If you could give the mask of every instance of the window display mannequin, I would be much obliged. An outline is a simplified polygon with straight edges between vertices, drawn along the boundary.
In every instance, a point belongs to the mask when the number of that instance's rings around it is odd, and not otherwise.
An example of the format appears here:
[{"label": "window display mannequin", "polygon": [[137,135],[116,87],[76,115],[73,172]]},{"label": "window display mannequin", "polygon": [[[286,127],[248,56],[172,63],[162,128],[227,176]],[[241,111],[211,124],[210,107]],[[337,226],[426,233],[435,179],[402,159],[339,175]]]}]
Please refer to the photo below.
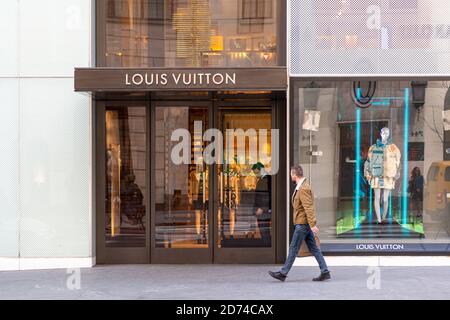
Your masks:
[{"label": "window display mannequin", "polygon": [[[378,139],[376,143],[369,148],[367,160],[364,166],[364,174],[370,186],[374,191],[374,207],[377,218],[377,223],[380,224],[386,219],[389,207],[389,198],[393,189],[395,188],[395,182],[399,179],[400,175],[399,169],[400,165],[401,153],[397,146],[390,141],[390,128],[383,128],[381,131],[381,139]],[[383,213],[381,216],[381,194],[383,191]]]}]

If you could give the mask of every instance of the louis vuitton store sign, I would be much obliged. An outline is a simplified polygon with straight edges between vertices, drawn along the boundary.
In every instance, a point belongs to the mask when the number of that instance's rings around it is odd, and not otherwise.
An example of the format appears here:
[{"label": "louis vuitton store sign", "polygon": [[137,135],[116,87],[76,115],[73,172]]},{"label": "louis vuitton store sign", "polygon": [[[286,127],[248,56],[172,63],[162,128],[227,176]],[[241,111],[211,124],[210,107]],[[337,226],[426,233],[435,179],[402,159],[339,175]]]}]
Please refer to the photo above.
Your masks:
[{"label": "louis vuitton store sign", "polygon": [[132,74],[126,73],[125,80],[127,86],[150,86],[154,85],[173,86],[177,86],[182,84],[187,86],[199,84],[200,85],[218,85],[216,86],[225,85],[236,85],[236,73],[201,73],[197,72],[193,73],[180,72],[178,73],[136,73]]},{"label": "louis vuitton store sign", "polygon": [[286,68],[282,67],[272,67],[268,68],[256,68],[198,69],[147,69],[83,68],[75,69],[75,91],[146,91],[169,90],[280,90],[286,90],[287,86],[287,79]]}]

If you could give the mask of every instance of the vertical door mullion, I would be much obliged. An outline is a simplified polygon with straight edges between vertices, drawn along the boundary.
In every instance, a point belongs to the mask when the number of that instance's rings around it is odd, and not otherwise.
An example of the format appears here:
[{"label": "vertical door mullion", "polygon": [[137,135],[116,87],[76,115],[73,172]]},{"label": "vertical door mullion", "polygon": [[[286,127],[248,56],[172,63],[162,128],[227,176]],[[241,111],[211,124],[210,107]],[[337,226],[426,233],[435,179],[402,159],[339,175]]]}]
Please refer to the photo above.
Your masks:
[{"label": "vertical door mullion", "polygon": [[[210,185],[209,200],[210,222],[208,223],[209,227],[209,238],[210,246],[211,262],[214,263],[215,258],[215,254],[217,242],[218,213],[217,200],[218,195],[217,191],[218,181],[218,168],[217,163],[213,163],[210,167]],[[209,107],[209,116],[210,128],[217,128],[217,115],[216,102],[214,92]],[[222,153],[222,150],[219,152]]]},{"label": "vertical door mullion", "polygon": [[[280,159],[278,159],[278,173],[272,178],[271,191],[271,207],[272,212],[271,219],[271,244],[273,257],[273,261],[276,262],[276,246],[277,228],[278,210],[280,206],[277,203],[277,193],[280,189],[276,187],[280,180],[280,176],[279,172],[281,163]],[[271,107],[272,127],[271,129],[279,129],[279,117],[276,106],[276,101],[272,101]],[[278,139],[278,146],[279,154],[281,154],[282,150],[280,150],[281,143]],[[270,142],[271,146],[271,155],[272,159],[273,148],[272,142]],[[279,134],[279,140],[281,137]],[[272,133],[271,136],[272,139]]]},{"label": "vertical door mullion", "polygon": [[147,219],[146,226],[146,243],[148,258],[148,263],[151,263],[152,243],[152,233],[151,223],[153,220],[152,214],[153,210],[152,208],[153,190],[153,185],[150,178],[152,174],[153,167],[151,159],[152,149],[152,129],[153,127],[151,122],[153,118],[151,114],[151,102],[149,99],[146,104],[146,164],[147,168],[146,173],[147,197],[146,206],[146,215]]},{"label": "vertical door mullion", "polygon": [[[153,263],[153,254],[155,247],[155,235],[156,237],[155,230],[156,232],[155,223],[156,219],[155,200],[155,179],[150,179],[149,176],[150,183],[150,220],[149,227],[150,237],[150,244],[149,248],[150,252],[150,262]],[[153,152],[155,145],[155,133],[156,135],[155,126],[155,111],[156,113],[154,101],[151,99],[149,103],[150,112],[149,115],[149,121],[150,126],[149,130],[150,134],[150,147],[149,154],[150,164],[150,168],[149,172],[152,174],[150,176],[154,176],[155,162],[155,152]]]},{"label": "vertical door mullion", "polygon": [[96,131],[96,146],[97,150],[96,155],[96,180],[96,221],[96,255],[98,258],[99,262],[104,262],[106,246],[105,239],[105,214],[104,216],[105,208],[105,185],[106,181],[105,172],[105,154],[106,156],[105,147],[105,114],[106,110],[104,102],[96,102],[96,122],[97,126]]},{"label": "vertical door mullion", "polygon": [[[211,201],[210,207],[211,213],[211,233],[210,231],[211,239],[211,250],[212,263],[214,263],[215,259],[218,237],[218,232],[217,232],[219,224],[218,217],[218,201],[219,197],[218,190],[218,164],[214,162],[211,166],[212,168],[211,172],[212,176],[210,185],[211,191],[209,196]],[[210,107],[211,112],[210,117],[211,128],[219,129],[217,119],[219,112],[216,101],[216,96],[213,92],[212,101]],[[220,154],[222,154],[223,150],[220,150]]]}]

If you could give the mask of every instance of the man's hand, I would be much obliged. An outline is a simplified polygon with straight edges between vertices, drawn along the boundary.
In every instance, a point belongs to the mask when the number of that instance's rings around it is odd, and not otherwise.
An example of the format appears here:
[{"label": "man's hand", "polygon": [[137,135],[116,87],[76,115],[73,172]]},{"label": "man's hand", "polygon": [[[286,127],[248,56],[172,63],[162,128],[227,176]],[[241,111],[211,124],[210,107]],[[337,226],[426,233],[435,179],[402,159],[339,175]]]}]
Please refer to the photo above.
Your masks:
[{"label": "man's hand", "polygon": [[320,230],[317,226],[315,226],[312,228],[311,229],[314,234],[318,234]]},{"label": "man's hand", "polygon": [[256,210],[256,215],[262,215],[264,213],[263,209],[259,208]]}]

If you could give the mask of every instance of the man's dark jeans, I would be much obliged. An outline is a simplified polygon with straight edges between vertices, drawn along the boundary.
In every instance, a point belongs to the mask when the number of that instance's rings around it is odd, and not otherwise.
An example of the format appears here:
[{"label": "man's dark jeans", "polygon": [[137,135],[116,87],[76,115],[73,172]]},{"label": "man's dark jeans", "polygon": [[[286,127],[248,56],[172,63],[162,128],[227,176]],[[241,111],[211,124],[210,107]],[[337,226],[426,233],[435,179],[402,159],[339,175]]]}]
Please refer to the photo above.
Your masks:
[{"label": "man's dark jeans", "polygon": [[311,253],[316,259],[319,265],[321,272],[324,273],[328,272],[328,268],[324,258],[320,250],[316,244],[314,234],[308,224],[297,224],[295,228],[289,250],[289,254],[287,259],[283,267],[280,272],[284,275],[288,274],[299,252],[302,242],[305,241]]}]

